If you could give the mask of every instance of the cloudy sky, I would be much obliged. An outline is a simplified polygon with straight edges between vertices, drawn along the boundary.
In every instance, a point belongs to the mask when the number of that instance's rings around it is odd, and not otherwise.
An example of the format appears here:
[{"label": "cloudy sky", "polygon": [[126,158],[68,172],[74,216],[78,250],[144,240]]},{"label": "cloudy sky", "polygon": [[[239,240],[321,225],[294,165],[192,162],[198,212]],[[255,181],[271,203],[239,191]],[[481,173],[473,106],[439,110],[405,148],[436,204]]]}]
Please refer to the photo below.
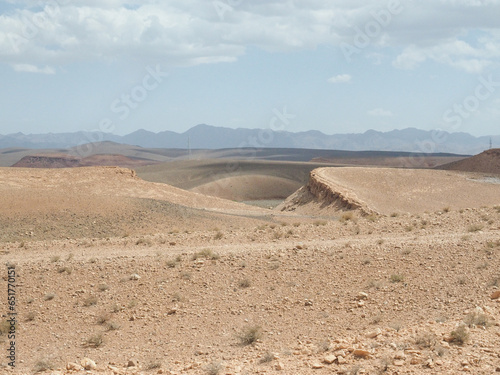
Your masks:
[{"label": "cloudy sky", "polygon": [[369,129],[384,131],[409,127],[469,132],[475,135],[500,135],[500,0],[373,0],[140,0],[0,0],[0,134],[19,132],[34,133],[92,130],[110,131],[116,134],[126,134],[141,128],[156,132],[164,130],[184,131],[199,123],[236,128],[270,128],[278,115],[283,119],[281,128],[291,131],[319,130],[329,134],[363,132]]}]

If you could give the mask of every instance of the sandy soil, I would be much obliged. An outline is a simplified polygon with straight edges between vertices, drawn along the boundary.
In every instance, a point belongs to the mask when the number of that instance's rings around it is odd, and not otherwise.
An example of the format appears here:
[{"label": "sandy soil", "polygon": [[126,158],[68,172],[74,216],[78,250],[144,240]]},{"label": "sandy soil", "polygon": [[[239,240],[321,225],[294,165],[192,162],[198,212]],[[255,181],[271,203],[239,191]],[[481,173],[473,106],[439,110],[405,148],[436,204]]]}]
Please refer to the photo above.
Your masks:
[{"label": "sandy soil", "polygon": [[[83,373],[82,364],[97,374],[334,374],[490,374],[500,371],[500,229],[499,184],[483,207],[459,208],[477,202],[466,195],[457,195],[448,210],[440,199],[425,213],[428,202],[421,204],[419,213],[397,208],[397,200],[386,199],[400,215],[360,215],[360,211],[339,211],[326,217],[261,209],[140,180],[129,170],[117,168],[85,168],[68,170],[0,170],[2,229],[7,223],[11,235],[0,239],[0,262],[16,269],[17,287],[16,370],[9,369],[5,356],[0,357],[1,373]],[[370,196],[364,196],[362,177],[373,176],[385,182],[400,178],[410,188],[410,181],[422,181],[387,170],[324,171],[318,173],[332,191],[341,183],[370,205]],[[428,171],[427,187],[436,192],[442,182],[467,190],[472,182],[452,172]],[[3,266],[0,288],[5,294],[1,303],[0,347],[5,354],[8,344],[4,330],[6,317],[7,267]],[[132,232],[101,235],[109,225],[122,229],[130,224]],[[36,234],[50,215],[63,219],[50,221],[46,234]],[[382,183],[370,185],[380,194],[389,196]],[[25,217],[33,221],[32,234],[23,227]],[[418,198],[420,189],[410,189]]]},{"label": "sandy soil", "polygon": [[[344,168],[319,168],[314,171],[308,189],[300,191],[283,204],[279,209],[304,213],[311,212],[318,213],[318,206],[328,212],[331,208],[338,209],[355,207],[362,209],[366,214],[374,213],[386,215],[397,213],[409,213],[416,214],[445,208],[450,209],[477,208],[494,204],[500,205],[500,184],[495,180],[489,179],[480,174],[450,171],[376,168],[365,168],[348,167]],[[328,200],[325,196],[329,191],[332,195]],[[324,205],[325,199],[331,204]]]},{"label": "sandy soil", "polygon": [[485,151],[478,155],[458,161],[453,162],[443,165],[439,167],[440,169],[464,171],[477,172],[500,175],[500,149],[491,149]]}]

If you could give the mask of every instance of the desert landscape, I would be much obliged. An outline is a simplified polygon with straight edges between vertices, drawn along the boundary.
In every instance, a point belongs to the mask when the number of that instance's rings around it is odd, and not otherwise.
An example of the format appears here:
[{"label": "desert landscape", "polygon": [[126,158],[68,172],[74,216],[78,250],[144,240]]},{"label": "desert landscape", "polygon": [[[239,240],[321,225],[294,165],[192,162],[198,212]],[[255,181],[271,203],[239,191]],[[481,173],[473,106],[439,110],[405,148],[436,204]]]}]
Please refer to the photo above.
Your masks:
[{"label": "desert landscape", "polygon": [[[282,374],[491,374],[500,371],[500,159],[497,149],[469,158],[460,157],[430,163],[439,168],[393,168],[405,157],[385,155],[377,166],[350,155],[348,164],[336,160],[290,161],[263,158],[259,160],[237,159],[230,152],[216,159],[160,160],[133,168],[104,166],[114,160],[129,161],[131,154],[118,156],[93,157],[104,165],[85,166],[80,160],[71,168],[0,168],[0,258],[3,264],[2,287],[6,294],[14,269],[16,310],[15,339],[16,367],[12,369],[5,354],[0,360],[1,372],[8,374]],[[3,298],[0,337],[3,353],[8,353],[10,325]],[[176,159],[175,152],[159,151],[155,155]]]}]

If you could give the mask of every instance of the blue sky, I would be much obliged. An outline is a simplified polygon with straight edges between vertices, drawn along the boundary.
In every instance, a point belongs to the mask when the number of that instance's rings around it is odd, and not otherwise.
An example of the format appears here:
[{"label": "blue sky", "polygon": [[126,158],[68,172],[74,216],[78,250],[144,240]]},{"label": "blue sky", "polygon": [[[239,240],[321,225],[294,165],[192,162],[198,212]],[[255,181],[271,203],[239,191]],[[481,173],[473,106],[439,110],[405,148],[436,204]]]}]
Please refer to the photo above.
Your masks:
[{"label": "blue sky", "polygon": [[167,130],[182,132],[199,123],[236,128],[268,128],[277,111],[288,115],[285,131],[319,130],[328,133],[357,133],[372,129],[383,131],[413,127],[428,130],[464,131],[476,135],[500,135],[500,0],[423,0],[419,1],[303,0],[169,0],[165,1],[149,0],[50,0],[42,3],[22,1],[0,1],[0,134],[20,132],[35,133],[98,130],[126,134],[141,128],[156,132]]}]

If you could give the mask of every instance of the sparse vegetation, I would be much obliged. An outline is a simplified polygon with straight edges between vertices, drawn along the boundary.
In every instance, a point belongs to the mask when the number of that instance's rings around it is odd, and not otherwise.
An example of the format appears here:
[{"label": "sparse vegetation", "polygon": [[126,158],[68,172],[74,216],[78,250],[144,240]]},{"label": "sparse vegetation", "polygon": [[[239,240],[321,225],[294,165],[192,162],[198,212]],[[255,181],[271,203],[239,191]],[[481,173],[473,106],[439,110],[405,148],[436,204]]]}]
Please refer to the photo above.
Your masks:
[{"label": "sparse vegetation", "polygon": [[424,333],[424,334],[417,336],[415,340],[415,344],[422,348],[430,348],[435,344],[436,340],[436,336],[430,333]]},{"label": "sparse vegetation", "polygon": [[99,334],[95,334],[90,337],[84,342],[84,346],[86,347],[95,348],[101,347],[104,343],[104,339],[102,334],[100,332]]},{"label": "sparse vegetation", "polygon": [[102,292],[109,290],[110,287],[107,284],[103,283],[98,285],[98,290]]},{"label": "sparse vegetation", "polygon": [[9,332],[11,326],[10,322],[6,319],[5,319],[0,322],[0,336],[5,335]]},{"label": "sparse vegetation", "polygon": [[481,326],[486,327],[490,325],[491,324],[490,320],[486,314],[482,313],[475,312],[471,312],[464,318],[464,322],[468,327]]},{"label": "sparse vegetation", "polygon": [[73,272],[73,268],[68,266],[63,266],[65,267],[62,267],[58,269],[58,273],[67,273],[69,275]]},{"label": "sparse vegetation", "polygon": [[148,362],[145,367],[147,371],[149,371],[156,370],[161,368],[161,362],[156,360],[152,360]]},{"label": "sparse vegetation", "polygon": [[267,363],[271,362],[276,359],[276,357],[274,353],[268,351],[260,358],[259,362],[262,363]]},{"label": "sparse vegetation", "polygon": [[44,298],[45,301],[49,301],[53,300],[56,296],[57,295],[53,293],[49,293],[45,295]]},{"label": "sparse vegetation", "polygon": [[219,362],[212,362],[204,368],[205,372],[209,375],[218,375],[223,369],[223,367],[221,363]]},{"label": "sparse vegetation", "polygon": [[111,317],[108,313],[102,313],[98,315],[97,320],[97,324],[102,325],[103,325],[109,321]]},{"label": "sparse vegetation", "polygon": [[109,321],[105,323],[106,328],[108,331],[112,331],[117,330],[120,328],[120,325],[117,323],[113,321]]},{"label": "sparse vegetation", "polygon": [[48,371],[50,370],[54,370],[55,367],[53,363],[48,359],[39,359],[35,364],[34,369],[33,369],[35,373]]},{"label": "sparse vegetation", "polygon": [[144,238],[140,238],[136,241],[136,245],[151,246],[153,245],[152,241],[149,239]]},{"label": "sparse vegetation", "polygon": [[450,337],[451,341],[461,345],[465,344],[469,339],[469,334],[465,325],[461,325],[451,332]]},{"label": "sparse vegetation", "polygon": [[242,331],[238,334],[238,338],[241,345],[250,345],[254,343],[262,337],[262,330],[260,326],[252,325],[253,326],[248,326],[242,329]]},{"label": "sparse vegetation", "polygon": [[215,235],[214,234],[214,239],[217,240],[219,240],[223,238],[224,236],[224,235],[221,231],[217,231]]},{"label": "sparse vegetation", "polygon": [[51,256],[50,261],[53,263],[59,262],[61,258],[60,255],[53,255],[55,256]]},{"label": "sparse vegetation", "polygon": [[479,224],[474,224],[468,227],[468,232],[477,232],[482,230],[483,229],[483,225]]},{"label": "sparse vegetation", "polygon": [[404,276],[397,274],[392,274],[390,277],[390,281],[393,283],[397,283],[405,281],[404,280]]},{"label": "sparse vegetation", "polygon": [[35,319],[36,315],[36,313],[32,311],[31,311],[27,313],[26,317],[26,321],[33,321]]},{"label": "sparse vegetation", "polygon": [[313,224],[316,226],[325,226],[327,223],[327,221],[325,220],[315,220]]},{"label": "sparse vegetation", "polygon": [[83,302],[83,306],[88,307],[96,305],[98,301],[98,298],[95,296],[90,296],[86,298],[85,298]]},{"label": "sparse vegetation", "polygon": [[251,286],[251,281],[247,278],[245,278],[238,281],[238,286],[241,288],[247,288]]},{"label": "sparse vegetation", "polygon": [[200,258],[203,258],[211,260],[216,260],[220,259],[220,256],[216,253],[215,253],[210,249],[203,249],[203,250],[194,254],[193,253],[192,260],[196,260]]}]

